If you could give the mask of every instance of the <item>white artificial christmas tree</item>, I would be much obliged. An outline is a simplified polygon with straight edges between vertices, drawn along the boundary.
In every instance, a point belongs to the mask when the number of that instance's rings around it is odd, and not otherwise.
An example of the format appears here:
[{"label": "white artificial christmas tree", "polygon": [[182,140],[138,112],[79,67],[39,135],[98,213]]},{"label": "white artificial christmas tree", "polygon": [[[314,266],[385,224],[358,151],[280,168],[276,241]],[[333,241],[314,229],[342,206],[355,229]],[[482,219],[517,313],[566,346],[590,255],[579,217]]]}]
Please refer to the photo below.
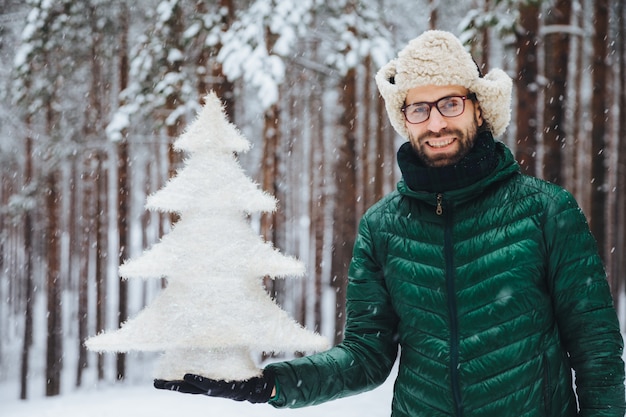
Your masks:
[{"label": "white artificial christmas tree", "polygon": [[105,352],[163,351],[154,376],[163,379],[181,379],[185,373],[196,373],[213,379],[242,380],[261,374],[251,355],[263,352],[307,352],[324,350],[329,346],[326,339],[305,329],[297,323],[269,297],[263,286],[262,277],[302,276],[305,271],[302,263],[279,252],[256,233],[247,219],[250,213],[274,211],[277,203],[274,197],[262,191],[243,171],[235,154],[249,150],[250,144],[227,119],[218,96],[211,92],[205,99],[205,104],[197,118],[174,144],[176,149],[185,152],[184,166],[163,188],[147,198],[147,209],[180,214],[171,232],[139,257],[125,262],[120,268],[120,275],[125,278],[167,278],[168,285],[150,305],[115,331],[102,333],[87,340],[86,345],[90,350]]}]

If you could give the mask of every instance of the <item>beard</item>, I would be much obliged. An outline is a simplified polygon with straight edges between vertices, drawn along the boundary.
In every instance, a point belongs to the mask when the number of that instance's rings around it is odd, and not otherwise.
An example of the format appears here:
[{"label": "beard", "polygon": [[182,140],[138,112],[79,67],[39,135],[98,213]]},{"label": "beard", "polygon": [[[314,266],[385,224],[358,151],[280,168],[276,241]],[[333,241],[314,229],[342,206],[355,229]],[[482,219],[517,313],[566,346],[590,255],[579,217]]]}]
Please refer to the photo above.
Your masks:
[{"label": "beard", "polygon": [[[456,164],[468,154],[474,145],[478,130],[478,122],[474,116],[474,123],[465,130],[457,129],[444,129],[438,133],[428,132],[416,137],[410,134],[410,141],[413,148],[422,162],[429,167],[441,167]],[[452,136],[456,138],[455,147],[449,152],[443,152],[435,153],[429,152],[429,146],[427,142],[431,139],[441,138],[445,136]]]}]

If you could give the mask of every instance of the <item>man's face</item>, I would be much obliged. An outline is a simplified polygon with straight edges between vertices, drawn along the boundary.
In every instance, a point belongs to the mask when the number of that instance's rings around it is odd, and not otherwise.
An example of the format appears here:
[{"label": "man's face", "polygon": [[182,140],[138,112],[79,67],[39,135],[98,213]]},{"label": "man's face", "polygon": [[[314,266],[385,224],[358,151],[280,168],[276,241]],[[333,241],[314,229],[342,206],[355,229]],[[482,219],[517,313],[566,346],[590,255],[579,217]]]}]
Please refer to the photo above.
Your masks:
[{"label": "man's face", "polygon": [[[431,167],[440,167],[454,164],[460,161],[470,150],[474,144],[478,128],[483,125],[484,121],[479,106],[470,99],[465,99],[465,110],[460,115],[452,117],[444,117],[434,105],[430,110],[430,117],[422,123],[412,124],[405,120],[405,125],[409,133],[409,139],[414,149],[425,164]],[[466,88],[459,86],[419,86],[408,91],[405,104],[409,105],[422,102],[435,102],[445,97],[454,96],[466,96],[470,93]]]}]

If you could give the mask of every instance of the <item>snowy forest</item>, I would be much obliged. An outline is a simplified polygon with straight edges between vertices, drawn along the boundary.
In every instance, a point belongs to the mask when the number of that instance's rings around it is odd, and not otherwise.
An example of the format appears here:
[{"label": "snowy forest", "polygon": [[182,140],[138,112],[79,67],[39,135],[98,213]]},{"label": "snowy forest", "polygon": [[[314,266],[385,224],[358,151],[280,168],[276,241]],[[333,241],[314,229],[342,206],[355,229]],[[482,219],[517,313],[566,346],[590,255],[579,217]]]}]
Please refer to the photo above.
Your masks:
[{"label": "snowy forest", "polygon": [[145,201],[179,171],[184,157],[172,147],[199,110],[208,91],[217,93],[230,119],[252,143],[252,149],[239,157],[247,174],[279,201],[278,210],[249,218],[257,233],[284,253],[296,257],[306,265],[306,279],[266,281],[266,290],[296,321],[338,343],[342,338],[347,269],[359,218],[369,206],[394,188],[399,178],[394,155],[401,141],[390,126],[373,75],[410,40],[429,28],[450,30],[464,41],[484,73],[498,66],[514,79],[513,120],[501,140],[511,146],[524,172],[561,184],[575,195],[599,244],[622,324],[626,270],[626,141],[618,139],[626,136],[626,8],[622,0],[296,0],[0,0],[0,384],[17,386],[20,399],[59,395],[95,381],[127,380],[131,368],[147,358],[142,355],[88,353],[83,341],[103,330],[115,329],[143,308],[166,286],[165,280],[134,282],[120,279],[118,266],[160,241],[178,218],[145,210]]}]

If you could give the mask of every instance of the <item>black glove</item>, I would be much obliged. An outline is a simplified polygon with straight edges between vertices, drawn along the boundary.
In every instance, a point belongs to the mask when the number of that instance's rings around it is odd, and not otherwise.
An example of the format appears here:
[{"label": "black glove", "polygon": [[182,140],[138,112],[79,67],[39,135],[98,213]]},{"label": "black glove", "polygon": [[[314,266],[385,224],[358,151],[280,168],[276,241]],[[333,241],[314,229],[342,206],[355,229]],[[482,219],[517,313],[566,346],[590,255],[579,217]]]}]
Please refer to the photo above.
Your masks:
[{"label": "black glove", "polygon": [[185,374],[183,380],[170,380],[154,379],[154,388],[175,391],[192,394],[202,394],[215,397],[221,397],[231,399],[237,401],[248,401],[252,403],[265,403],[270,399],[275,383],[275,377],[273,372],[265,369],[260,377],[254,377],[244,381],[235,381],[213,380],[198,375],[190,374]]}]

